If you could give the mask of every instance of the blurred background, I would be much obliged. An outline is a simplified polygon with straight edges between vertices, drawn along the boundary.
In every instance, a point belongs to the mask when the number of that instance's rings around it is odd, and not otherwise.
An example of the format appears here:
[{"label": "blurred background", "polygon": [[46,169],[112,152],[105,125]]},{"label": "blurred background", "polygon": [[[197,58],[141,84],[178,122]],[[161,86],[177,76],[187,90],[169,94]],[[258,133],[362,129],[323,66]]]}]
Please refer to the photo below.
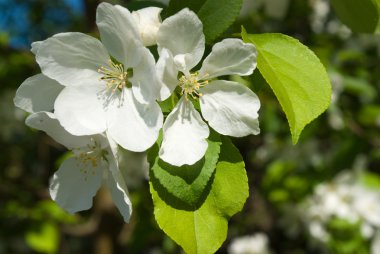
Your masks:
[{"label": "blurred background", "polygon": [[[240,32],[240,26],[244,25],[249,33],[279,32],[295,37],[314,51],[325,65],[332,81],[333,91],[332,103],[329,110],[305,128],[298,145],[293,145],[285,116],[273,93],[258,71],[248,78],[230,77],[244,83],[257,93],[261,101],[260,119],[261,135],[234,140],[244,157],[250,185],[250,195],[243,210],[230,220],[227,240],[217,253],[241,254],[294,253],[380,253],[380,97],[380,36],[353,33],[339,21],[327,0],[245,0],[240,17],[224,36]],[[59,32],[77,31],[98,36],[95,21],[96,8],[100,0],[0,0],[0,207],[0,253],[145,253],[150,254],[181,253],[181,249],[158,228],[153,216],[153,209],[147,178],[147,168],[143,154],[126,154],[124,160],[129,167],[124,168],[130,191],[134,211],[130,224],[125,224],[106,191],[100,189],[91,210],[74,215],[67,214],[51,201],[48,192],[49,179],[66,155],[65,149],[43,133],[27,128],[24,123],[26,113],[14,107],[13,100],[16,90],[25,79],[40,72],[29,47],[32,42],[45,39]],[[165,7],[166,1],[126,1],[107,1],[125,6],[131,10],[150,5]]]}]

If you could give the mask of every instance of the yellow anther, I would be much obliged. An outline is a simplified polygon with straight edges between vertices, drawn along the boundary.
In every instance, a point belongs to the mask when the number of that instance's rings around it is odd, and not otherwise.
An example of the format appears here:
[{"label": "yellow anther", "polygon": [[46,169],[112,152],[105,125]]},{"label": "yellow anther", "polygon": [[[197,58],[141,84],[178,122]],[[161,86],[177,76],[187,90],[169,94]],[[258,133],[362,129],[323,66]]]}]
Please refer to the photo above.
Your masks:
[{"label": "yellow anther", "polygon": [[198,91],[201,87],[205,86],[208,84],[208,80],[200,82],[198,79],[198,71],[187,76],[185,75],[181,76],[179,80],[179,85],[181,88],[181,95],[185,95],[186,100],[188,100],[188,96],[190,95],[193,99],[196,99],[204,95]]},{"label": "yellow anther", "polygon": [[79,164],[77,164],[84,168],[79,169],[85,175],[86,179],[89,174],[94,175],[96,169],[101,161],[105,159],[104,158],[103,156],[104,152],[99,143],[96,141],[92,139],[90,144],[89,144],[85,147],[78,148],[73,150],[74,153]]},{"label": "yellow anther", "polygon": [[100,73],[104,75],[98,80],[102,80],[106,82],[106,85],[107,89],[112,91],[113,92],[117,92],[115,91],[120,90],[124,87],[125,87],[128,82],[128,72],[124,70],[123,64],[119,64],[115,63],[110,59],[109,60],[109,68],[101,67],[98,70],[99,74]]}]

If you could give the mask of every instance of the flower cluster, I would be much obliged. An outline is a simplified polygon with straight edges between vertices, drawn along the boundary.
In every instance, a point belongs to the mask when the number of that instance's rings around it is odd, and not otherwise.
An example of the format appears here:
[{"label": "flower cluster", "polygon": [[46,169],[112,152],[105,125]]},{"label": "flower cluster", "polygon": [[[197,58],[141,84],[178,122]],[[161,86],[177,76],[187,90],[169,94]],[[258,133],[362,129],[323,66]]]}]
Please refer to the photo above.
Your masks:
[{"label": "flower cluster", "polygon": [[379,242],[380,228],[380,191],[366,186],[361,182],[359,177],[351,172],[344,172],[339,175],[331,182],[318,185],[315,189],[314,194],[303,203],[300,208],[300,215],[309,232],[312,237],[320,242],[326,243],[330,240],[331,236],[327,227],[330,222],[334,219],[343,220],[353,225],[359,225],[361,234],[364,239],[368,239],[373,241],[373,248],[380,248]]},{"label": "flower cluster", "polygon": [[[92,198],[102,184],[107,186],[124,219],[128,221],[132,210],[125,181],[119,169],[119,147],[135,152],[147,151],[157,140],[162,128],[163,138],[158,157],[174,166],[193,165],[205,155],[210,127],[221,134],[238,137],[259,133],[258,112],[260,105],[258,97],[248,88],[236,82],[216,79],[228,75],[251,75],[256,67],[256,50],[253,45],[244,43],[239,39],[226,39],[214,45],[210,53],[204,60],[199,70],[192,70],[201,62],[205,49],[205,40],[202,23],[193,11],[185,9],[161,22],[160,16],[161,8],[149,7],[132,13],[120,6],[103,3],[97,7],[96,21],[100,35],[100,40],[84,34],[72,32],[57,34],[43,41],[32,43],[32,50],[41,69],[41,73],[29,78],[22,83],[14,99],[15,105],[32,114],[25,120],[28,126],[43,131],[72,151],[72,157],[64,161],[51,180],[50,195],[61,207],[70,212],[88,209],[92,204]],[[165,120],[159,103],[177,94],[180,99]],[[157,44],[159,56],[157,60],[147,47]]]},{"label": "flower cluster", "polygon": [[228,248],[228,253],[231,254],[270,254],[271,252],[269,248],[269,242],[268,237],[266,234],[262,233],[256,233],[256,234],[249,236],[244,236],[233,239],[231,243]]}]

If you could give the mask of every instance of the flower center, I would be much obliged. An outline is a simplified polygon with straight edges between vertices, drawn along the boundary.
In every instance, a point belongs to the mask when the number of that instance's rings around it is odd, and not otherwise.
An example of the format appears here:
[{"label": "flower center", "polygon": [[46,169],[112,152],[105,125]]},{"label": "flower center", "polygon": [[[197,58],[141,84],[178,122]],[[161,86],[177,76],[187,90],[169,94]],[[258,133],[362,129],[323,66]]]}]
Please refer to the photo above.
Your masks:
[{"label": "flower center", "polygon": [[130,87],[131,85],[127,77],[128,77],[128,73],[125,69],[124,71],[124,67],[122,64],[113,62],[110,58],[109,61],[109,66],[108,68],[104,67],[103,66],[98,69],[98,72],[104,75],[100,79],[100,80],[104,80],[106,83],[107,90],[109,90],[113,92],[120,91],[125,87]]},{"label": "flower center", "polygon": [[95,175],[95,169],[98,165],[106,160],[105,156],[107,152],[101,148],[100,144],[96,141],[93,139],[91,139],[91,143],[87,144],[87,146],[73,149],[73,152],[78,163],[83,167],[80,171],[84,174],[86,175],[85,178],[86,180],[88,175]]},{"label": "flower center", "polygon": [[208,84],[208,81],[199,82],[198,77],[198,72],[196,72],[189,75],[182,75],[179,79],[179,85],[181,89],[181,95],[185,94],[185,97],[187,101],[188,99],[189,94],[193,99],[196,99],[202,96],[203,96],[203,94],[199,92],[199,89],[204,86]]}]

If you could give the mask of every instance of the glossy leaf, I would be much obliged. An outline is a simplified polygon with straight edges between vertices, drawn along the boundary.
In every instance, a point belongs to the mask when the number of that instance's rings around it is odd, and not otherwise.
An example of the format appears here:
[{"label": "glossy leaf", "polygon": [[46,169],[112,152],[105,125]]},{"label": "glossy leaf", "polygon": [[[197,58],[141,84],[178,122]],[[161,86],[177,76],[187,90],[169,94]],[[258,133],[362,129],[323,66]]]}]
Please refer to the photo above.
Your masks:
[{"label": "glossy leaf", "polygon": [[[178,167],[171,165],[156,157],[152,163],[150,173],[150,177],[158,181],[169,193],[183,202],[185,206],[191,209],[199,205],[202,200],[202,195],[213,173],[214,173],[219,156],[221,143],[219,135],[212,131],[208,141],[208,148],[204,157],[199,161],[193,165],[185,165]],[[150,155],[158,155],[158,146],[156,146],[150,151]]]},{"label": "glossy leaf", "polygon": [[267,34],[249,35],[243,30],[242,35],[245,42],[253,43],[256,47],[258,52],[257,65],[261,73],[274,92],[282,107],[287,117],[290,127],[293,143],[297,143],[303,128],[327,109],[331,100],[331,83],[324,67],[318,58],[311,50],[294,38],[281,34]]},{"label": "glossy leaf", "polygon": [[209,184],[207,192],[204,193],[204,200],[198,208],[194,209],[186,209],[180,200],[168,193],[158,181],[151,179],[150,188],[154,205],[154,212],[156,220],[162,230],[182,247],[187,254],[203,254],[214,253],[221,245],[226,238],[228,225],[228,219],[233,215],[241,210],[248,196],[248,181],[243,160],[239,152],[228,138],[223,137],[222,140],[221,152],[217,166],[211,182]]},{"label": "glossy leaf", "polygon": [[187,7],[195,12],[203,23],[203,27],[204,33],[206,37],[206,42],[211,43],[231,26],[238,16],[240,12],[242,6],[243,0],[193,0],[189,1],[185,0],[171,0],[169,5],[163,16],[168,16],[173,15],[183,8]]},{"label": "glossy leaf", "polygon": [[380,18],[380,0],[331,0],[331,3],[337,15],[342,22],[346,25],[354,32],[365,33],[369,33],[380,32],[380,28],[379,24]]}]

